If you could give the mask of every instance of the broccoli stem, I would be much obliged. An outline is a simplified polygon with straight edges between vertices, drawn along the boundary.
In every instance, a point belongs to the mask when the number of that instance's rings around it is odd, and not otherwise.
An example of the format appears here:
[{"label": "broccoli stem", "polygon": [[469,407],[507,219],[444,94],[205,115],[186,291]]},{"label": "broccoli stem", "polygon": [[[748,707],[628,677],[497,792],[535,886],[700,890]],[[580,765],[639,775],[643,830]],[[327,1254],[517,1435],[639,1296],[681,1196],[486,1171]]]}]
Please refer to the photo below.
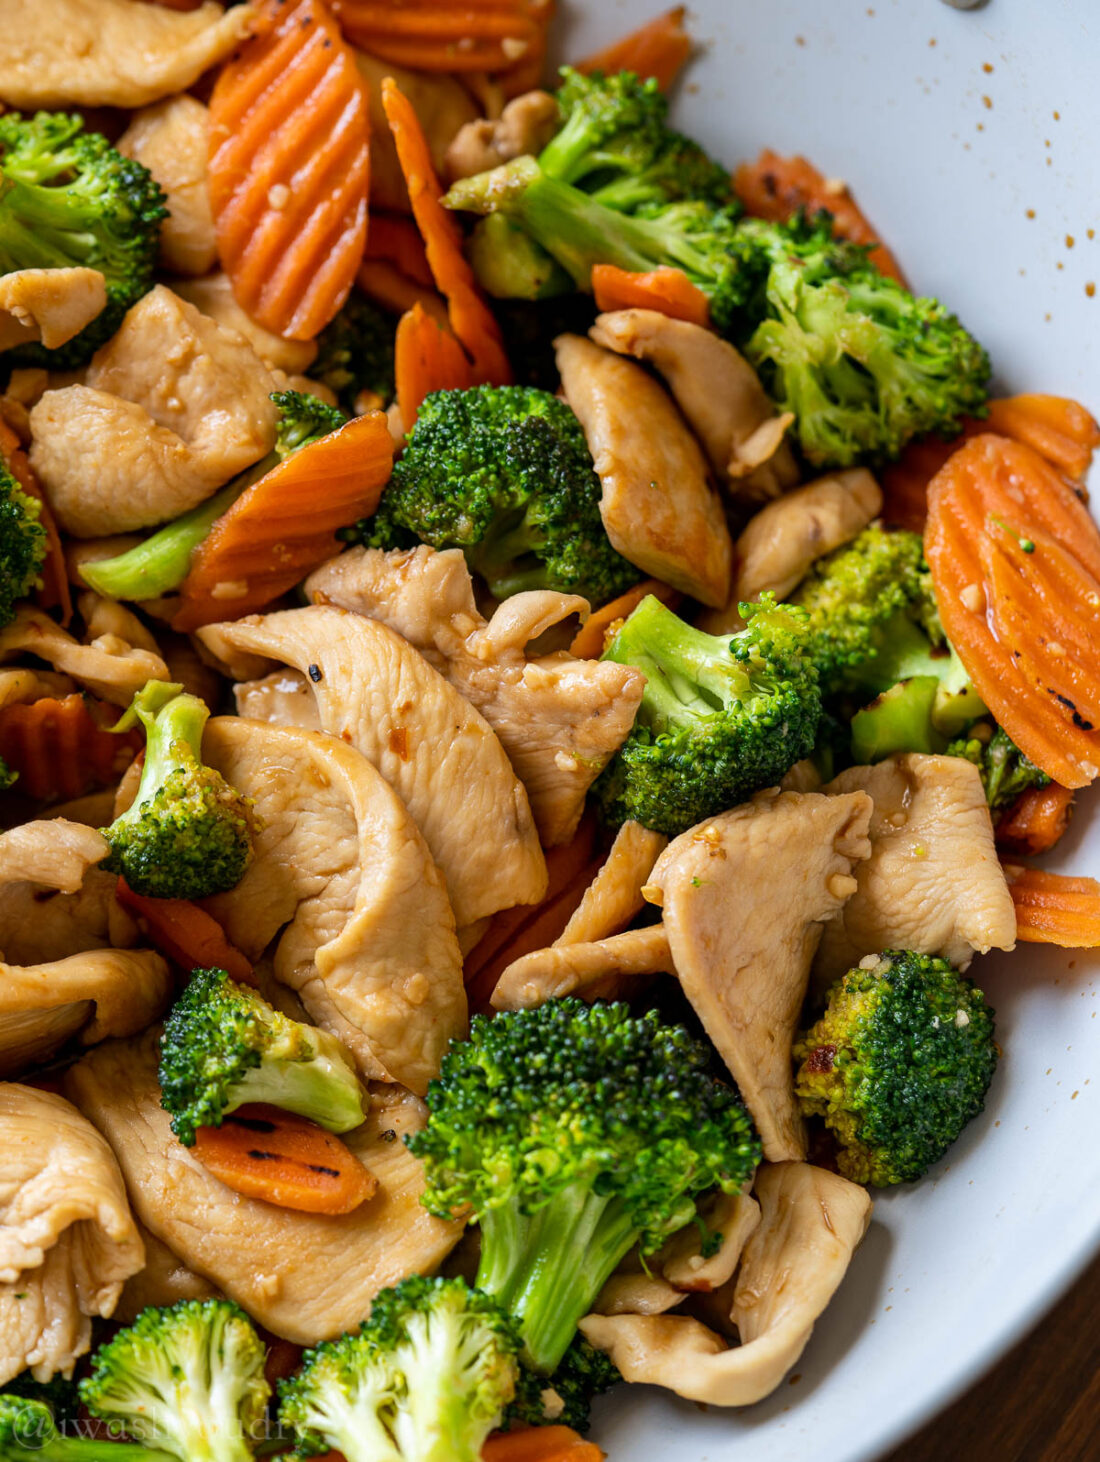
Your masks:
[{"label": "broccoli stem", "polygon": [[210,714],[204,702],[195,696],[183,692],[178,683],[150,682],[114,729],[128,730],[135,718],[140,721],[146,732],[145,758],[137,793],[130,808],[115,820],[114,827],[138,819],[142,805],[153,797],[170,774],[183,762],[189,760],[200,761],[203,731]]},{"label": "broccoli stem", "polygon": [[481,1259],[475,1286],[492,1295],[519,1321],[527,1364],[544,1375],[552,1374],[574,1337],[578,1322],[589,1310],[603,1284],[638,1238],[638,1227],[619,1198],[595,1195],[587,1184],[578,1182],[560,1192],[532,1215],[524,1215],[515,1203],[488,1208],[480,1215]]},{"label": "broccoli stem", "polygon": [[308,1061],[265,1058],[258,1067],[252,1068],[234,1085],[224,1110],[226,1115],[249,1103],[266,1103],[309,1118],[332,1132],[348,1132],[361,1125],[364,1119],[362,1094],[358,1083],[332,1059],[320,1052]]},{"label": "broccoli stem", "polygon": [[660,731],[683,723],[687,715],[713,716],[752,691],[748,675],[726,650],[727,641],[686,624],[654,596],[646,596],[605,652],[605,657],[634,665],[647,676],[643,705],[649,724]]}]

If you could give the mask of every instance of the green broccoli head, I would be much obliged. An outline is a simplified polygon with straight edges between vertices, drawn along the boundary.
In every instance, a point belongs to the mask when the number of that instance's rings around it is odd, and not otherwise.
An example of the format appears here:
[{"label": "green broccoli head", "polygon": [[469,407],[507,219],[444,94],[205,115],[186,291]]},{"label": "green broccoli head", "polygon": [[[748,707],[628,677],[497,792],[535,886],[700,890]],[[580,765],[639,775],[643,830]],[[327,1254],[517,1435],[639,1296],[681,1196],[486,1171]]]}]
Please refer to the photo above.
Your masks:
[{"label": "green broccoli head", "polygon": [[608,1354],[594,1347],[578,1332],[550,1378],[521,1363],[516,1396],[507,1414],[507,1420],[514,1425],[534,1426],[560,1424],[583,1434],[589,1430],[592,1400],[622,1382],[622,1376]]},{"label": "green broccoli head", "polygon": [[299,391],[289,390],[272,394],[271,399],[279,409],[275,448],[280,459],[284,459],[301,449],[340,429],[348,420],[347,415],[338,408],[330,406],[315,396]]},{"label": "green broccoli head", "polygon": [[642,669],[646,677],[645,691],[631,733],[594,787],[606,818],[613,826],[631,818],[671,837],[779,781],[789,768],[813,749],[822,707],[806,613],[766,597],[758,604],[740,605],[748,627],[733,636],[714,637],[686,624],[652,595],[644,598],[604,650],[603,658]]},{"label": "green broccoli head", "polygon": [[461,547],[472,570],[481,573],[498,599],[526,589],[548,588],[582,595],[597,605],[617,596],[641,577],[640,572],[611,547],[599,513],[600,487],[580,423],[567,405],[550,394],[533,388],[480,386],[469,390],[439,391],[426,398],[374,518],[360,524],[359,536],[378,547],[403,546],[418,539],[437,548]]},{"label": "green broccoli head", "polygon": [[76,1381],[65,1378],[59,1374],[44,1382],[35,1381],[30,1371],[24,1371],[5,1385],[3,1394],[5,1399],[20,1398],[46,1405],[58,1427],[62,1429],[79,1418],[80,1411],[80,1399]]},{"label": "green broccoli head", "polygon": [[459,1279],[411,1277],[375,1296],[369,1318],[359,1330],[306,1352],[300,1372],[280,1385],[280,1423],[294,1432],[299,1456],[336,1449],[350,1462],[479,1462],[483,1441],[500,1422],[516,1390],[519,1338],[514,1325],[494,1301]]},{"label": "green broccoli head", "polygon": [[754,1171],[761,1149],[738,1095],[710,1075],[710,1052],[680,1027],[662,1024],[654,1011],[635,1018],[626,1004],[591,1005],[569,998],[551,1001],[538,1008],[473,1019],[469,1040],[451,1044],[439,1078],[429,1085],[427,1125],[407,1142],[426,1167],[425,1206],[440,1217],[468,1213],[481,1225],[481,1256],[476,1285],[496,1298],[520,1322],[526,1363],[544,1375],[552,1375],[606,1278],[635,1243],[647,1254],[693,1217],[698,1196],[708,1189],[736,1192]]},{"label": "green broccoli head", "polygon": [[335,392],[342,407],[349,413],[355,412],[357,399],[364,390],[376,397],[382,407],[394,399],[394,348],[396,325],[394,317],[357,290],[353,290],[342,308],[318,337],[318,353],[309,371],[311,378],[323,383]]},{"label": "green broccoli head", "polygon": [[980,990],[943,958],[893,949],[865,960],[831,989],[824,1014],[794,1045],[796,1095],[806,1115],[822,1117],[839,1142],[838,1167],[851,1180],[881,1187],[918,1179],[944,1154],[970,1120],[980,1112],[997,1063],[993,1015]]},{"label": "green broccoli head", "polygon": [[53,351],[38,345],[22,346],[9,358],[62,371],[80,366],[116,331],[126,311],[152,287],[161,220],[167,215],[164,194],[145,166],[120,154],[101,134],[85,131],[81,116],[44,112],[27,117],[14,112],[0,117],[0,273],[35,268],[90,267],[104,274],[107,294],[106,309],[73,339]]},{"label": "green broccoli head", "polygon": [[68,1437],[61,1428],[76,1417],[62,1419],[46,1402],[25,1396],[13,1382],[0,1397],[0,1462],[22,1462],[29,1454],[44,1462],[165,1462],[165,1453],[135,1444],[123,1444],[109,1438]]},{"label": "green broccoli head", "polygon": [[251,859],[253,837],[257,826],[251,803],[201,760],[202,734],[210,710],[197,697],[183,693],[179,684],[149,681],[113,729],[126,731],[139,721],[146,731],[145,762],[134,803],[102,832],[112,848],[103,866],[122,875],[134,891],[150,897],[197,899],[232,888],[240,881]]},{"label": "green broccoli head", "polygon": [[254,989],[236,982],[222,969],[195,970],[187,988],[168,1015],[162,1036],[159,1073],[162,1107],[172,1115],[172,1129],[185,1146],[193,1145],[197,1127],[220,1126],[225,1116],[249,1102],[266,1103],[306,1116],[336,1134],[351,1131],[365,1120],[362,1088],[350,1055],[334,1035],[294,1020],[271,1007]]},{"label": "green broccoli head", "polygon": [[39,583],[39,573],[47,553],[47,536],[41,522],[39,503],[25,492],[0,458],[0,629],[14,618],[19,601],[26,597]]},{"label": "green broccoli head", "polygon": [[264,1375],[266,1350],[248,1316],[236,1305],[226,1300],[184,1301],[168,1308],[146,1308],[132,1325],[120,1331],[95,1353],[91,1374],[79,1384],[81,1399],[93,1416],[118,1425],[138,1441],[186,1462],[252,1462],[254,1441],[260,1438],[271,1389]]},{"label": "green broccoli head", "polygon": [[947,754],[964,757],[978,767],[991,811],[997,812],[1013,803],[1026,789],[1048,786],[1051,779],[1020,750],[999,725],[987,739],[973,735],[953,741],[947,748]]}]

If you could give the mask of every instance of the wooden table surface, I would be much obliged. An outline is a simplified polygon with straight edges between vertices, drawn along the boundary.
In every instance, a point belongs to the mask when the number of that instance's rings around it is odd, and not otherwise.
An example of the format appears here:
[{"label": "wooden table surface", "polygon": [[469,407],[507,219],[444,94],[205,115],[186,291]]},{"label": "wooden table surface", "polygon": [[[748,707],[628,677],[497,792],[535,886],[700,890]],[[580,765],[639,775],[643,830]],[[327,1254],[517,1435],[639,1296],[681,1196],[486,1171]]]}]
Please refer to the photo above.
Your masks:
[{"label": "wooden table surface", "polygon": [[1100,1263],[1099,1259],[1059,1304],[1000,1363],[956,1403],[883,1462],[1026,1462],[1100,1462]]}]

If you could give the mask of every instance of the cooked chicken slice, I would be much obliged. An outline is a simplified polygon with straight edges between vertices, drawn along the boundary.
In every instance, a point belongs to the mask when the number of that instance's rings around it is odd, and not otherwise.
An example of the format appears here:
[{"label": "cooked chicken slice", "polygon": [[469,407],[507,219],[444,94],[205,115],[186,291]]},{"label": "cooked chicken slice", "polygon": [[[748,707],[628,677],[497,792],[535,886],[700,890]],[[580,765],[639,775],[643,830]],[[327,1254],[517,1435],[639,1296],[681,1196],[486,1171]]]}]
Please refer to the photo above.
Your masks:
[{"label": "cooked chicken slice", "polygon": [[581,422],[602,486],[601,515],[613,546],[636,566],[713,607],[726,603],[730,584],[732,547],[721,503],[708,478],[708,466],[699,445],[669,395],[642,367],[579,336],[566,334],[554,342],[564,395]]},{"label": "cooked chicken slice", "polygon": [[882,505],[882,494],[872,474],[862,467],[822,477],[792,491],[765,506],[749,522],[737,541],[735,552],[737,567],[728,605],[700,616],[698,624],[712,634],[722,634],[743,627],[737,604],[758,599],[769,590],[781,601],[799,584],[815,561],[857,536],[878,515]]},{"label": "cooked chicken slice", "polygon": [[[680,1290],[702,1293],[718,1290],[732,1278],[748,1241],[761,1222],[761,1209],[756,1200],[745,1193],[729,1195],[720,1192],[702,1200],[699,1210],[706,1231],[697,1223],[689,1224],[665,1242],[654,1261],[668,1282]],[[715,1235],[720,1241],[713,1252],[704,1253],[704,1237],[712,1241]]]},{"label": "cooked chicken slice", "polygon": [[561,113],[555,98],[545,91],[533,90],[516,97],[505,105],[497,119],[479,118],[462,126],[454,136],[446,150],[444,176],[451,182],[493,169],[504,163],[524,155],[537,156],[557,131],[561,122]]},{"label": "cooked chicken slice", "polygon": [[477,609],[469,570],[460,550],[441,552],[423,546],[401,553],[353,548],[316,570],[305,583],[313,602],[334,604],[381,621],[406,639],[478,709],[496,733],[526,790],[543,847],[566,843],[576,830],[590,786],[630,730],[644,686],[644,676],[633,668],[573,657],[564,651],[528,658],[526,646],[549,628],[576,613],[588,613],[586,600],[549,591],[519,594],[503,603],[488,623]]},{"label": "cooked chicken slice", "polygon": [[663,377],[679,408],[697,436],[719,480],[732,485],[736,497],[748,500],[774,496],[798,481],[798,470],[792,451],[783,438],[794,416],[778,414],[752,368],[733,346],[709,329],[647,309],[627,309],[599,315],[589,335],[597,344],[650,365]]},{"label": "cooked chicken slice", "polygon": [[0,1386],[28,1367],[37,1380],[46,1380],[58,1372],[70,1375],[76,1359],[90,1349],[93,1317],[110,1317],[126,1279],[143,1267],[143,1247],[128,1206],[121,1173],[106,1141],[78,1111],[59,1096],[22,1085],[0,1084]]},{"label": "cooked chicken slice", "polygon": [[871,851],[867,831],[874,805],[866,794],[855,790],[843,797],[770,791],[677,837],[659,858],[649,882],[664,911],[664,925],[680,983],[737,1083],[758,1130],[769,1162],[806,1156],[806,1136],[794,1095],[790,1052],[812,962],[825,925],[857,887],[852,868]]},{"label": "cooked chicken slice", "polygon": [[107,856],[110,846],[97,830],[58,818],[28,822],[0,834],[0,885],[20,881],[30,881],[73,894],[79,889],[87,870]]},{"label": "cooked chicken slice", "polygon": [[179,515],[203,501],[217,487],[264,456],[274,444],[277,410],[270,397],[278,382],[244,338],[220,325],[160,284],[130,309],[115,337],[94,356],[82,384],[47,391],[31,411],[32,461],[62,528],[78,537],[92,537],[152,526]]},{"label": "cooked chicken slice", "polygon": [[53,350],[70,340],[102,312],[106,304],[106,286],[104,276],[93,268],[22,269],[0,277],[0,352],[33,342],[39,342]]},{"label": "cooked chicken slice", "polygon": [[28,1070],[32,1064],[53,1054],[78,1031],[82,1044],[91,1045],[110,1037],[134,1035],[162,1015],[172,993],[172,976],[164,959],[152,950],[95,949],[52,962],[33,965],[0,964],[0,1077],[11,1077]]},{"label": "cooked chicken slice", "polygon": [[203,1300],[221,1297],[221,1291],[206,1279],[196,1274],[140,1221],[136,1221],[145,1252],[145,1267],[126,1281],[112,1318],[116,1324],[128,1325],[134,1322],[142,1310],[150,1306],[165,1307],[187,1300]]},{"label": "cooked chicken slice", "polygon": [[1016,923],[1012,898],[994,846],[991,818],[978,769],[963,758],[912,754],[892,757],[873,766],[852,767],[824,787],[826,793],[866,792],[873,801],[870,858],[855,871],[856,891],[826,926],[814,964],[814,987],[825,988],[866,956],[893,947],[940,955],[964,970],[977,952],[1015,947]]},{"label": "cooked chicken slice", "polygon": [[209,111],[201,102],[184,92],[137,111],[117,144],[118,150],[148,168],[165,193],[168,215],[161,224],[158,260],[163,268],[189,277],[208,274],[217,264],[217,245],[207,180],[207,165],[209,153]]},{"label": "cooked chicken slice", "polygon": [[605,998],[627,988],[632,977],[670,971],[672,963],[668,938],[662,923],[591,942],[556,945],[521,956],[504,970],[492,994],[491,1003],[495,1009],[523,1009],[539,1007],[549,999],[575,995],[590,999]]},{"label": "cooked chicken slice", "polygon": [[642,890],[650,876],[657,858],[667,845],[668,838],[631,820],[620,827],[605,860],[559,938],[554,941],[555,946],[583,943],[606,938],[623,930],[641,911],[645,903]]},{"label": "cooked chicken slice", "polygon": [[238,715],[272,725],[321,731],[320,717],[310,683],[305,675],[285,667],[257,680],[238,682],[233,688]]},{"label": "cooked chicken slice", "polygon": [[771,1394],[804,1350],[814,1325],[838,1287],[870,1220],[871,1200],[864,1189],[832,1173],[799,1162],[762,1167],[755,1187],[762,1211],[761,1222],[747,1242],[734,1297],[733,1315],[742,1343],[732,1348],[698,1321],[678,1316],[587,1316],[579,1327],[591,1343],[609,1353],[627,1381],[660,1385],[689,1400],[720,1406],[747,1406]]},{"label": "cooked chicken slice", "polygon": [[183,279],[172,282],[173,291],[225,329],[235,331],[248,341],[257,355],[271,370],[297,374],[307,371],[317,354],[316,341],[293,341],[274,334],[253,321],[235,300],[228,276],[219,272],[197,279]]},{"label": "cooked chicken slice", "polygon": [[151,5],[136,6],[127,0],[0,0],[0,71],[4,102],[19,109],[109,106],[133,109],[189,88],[208,69],[223,60],[248,31],[252,15],[249,5],[224,10],[210,0],[188,13]]},{"label": "cooked chicken slice", "polygon": [[0,663],[22,654],[33,654],[74,679],[80,686],[117,705],[128,706],[134,695],[150,679],[167,679],[167,665],[159,655],[131,645],[114,635],[101,637],[84,646],[43,611],[23,604],[11,623],[0,631]]},{"label": "cooked chicken slice", "polygon": [[378,1290],[412,1273],[434,1272],[462,1234],[462,1225],[432,1218],[419,1202],[424,1180],[420,1163],[407,1150],[402,1137],[424,1125],[424,1105],[400,1091],[373,1093],[368,1121],[344,1139],[380,1182],[376,1195],[348,1215],[334,1217],[293,1211],[237,1194],[224,1186],[174,1136],[158,1096],[156,1031],[138,1040],[98,1047],[69,1071],[65,1088],[107,1138],[118,1157],[137,1216],[190,1270],[211,1282],[277,1335],[306,1346],[357,1327]]},{"label": "cooked chicken slice", "polygon": [[445,878],[457,925],[466,925],[501,908],[540,901],[547,888],[547,874],[526,795],[495,736],[482,716],[402,638],[377,621],[337,609],[320,606],[256,616],[202,630],[199,638],[217,651],[224,645],[279,659],[310,676],[322,728],[352,745],[380,771],[406,805]]},{"label": "cooked chicken slice", "polygon": [[203,758],[254,803],[261,822],[252,863],[236,888],[207,902],[233,942],[255,961],[285,924],[274,958],[275,976],[298,993],[314,1021],[344,1041],[367,1076],[399,1082],[421,1093],[437,1073],[447,1042],[465,1031],[466,1007],[459,951],[443,882],[411,817],[385,780],[360,754],[337,738],[229,718],[210,720],[203,741]]},{"label": "cooked chicken slice", "polygon": [[600,1316],[629,1315],[656,1315],[664,1313],[681,1303],[686,1297],[686,1291],[678,1289],[656,1270],[651,1260],[645,1268],[636,1250],[632,1250],[607,1280],[593,1303],[592,1313]]}]

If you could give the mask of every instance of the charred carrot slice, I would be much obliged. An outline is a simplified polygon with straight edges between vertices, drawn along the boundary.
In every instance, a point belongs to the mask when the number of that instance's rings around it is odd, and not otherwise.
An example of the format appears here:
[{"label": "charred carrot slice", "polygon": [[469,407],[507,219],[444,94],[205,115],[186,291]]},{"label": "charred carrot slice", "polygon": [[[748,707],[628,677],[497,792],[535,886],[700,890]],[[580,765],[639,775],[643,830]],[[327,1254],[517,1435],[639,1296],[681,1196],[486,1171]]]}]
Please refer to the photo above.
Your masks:
[{"label": "charred carrot slice", "polygon": [[109,786],[118,781],[143,744],[141,731],[113,735],[105,726],[117,719],[117,709],[104,707],[77,693],[61,699],[46,697],[27,703],[11,704],[0,710],[0,758],[19,774],[18,791],[38,801],[70,800],[92,789]]},{"label": "charred carrot slice", "polygon": [[211,95],[209,185],[220,259],[238,302],[254,320],[275,333],[299,340],[311,340],[336,313],[351,288],[366,240],[369,175],[369,129],[367,95],[353,55],[321,0],[261,0],[253,35],[224,66]]},{"label": "charred carrot slice", "polygon": [[753,163],[741,163],[734,175],[734,189],[749,214],[778,222],[785,221],[801,208],[812,214],[825,208],[833,215],[835,234],[856,243],[872,245],[870,258],[882,273],[904,284],[905,279],[894,257],[855,201],[845,183],[828,179],[803,156],[783,157],[766,148]]},{"label": "charred carrot slice", "polygon": [[377,1191],[377,1180],[338,1138],[308,1119],[267,1104],[249,1103],[227,1116],[220,1127],[198,1128],[193,1153],[216,1178],[238,1193],[289,1209],[332,1215],[349,1214]]},{"label": "charred carrot slice", "polygon": [[401,317],[395,337],[395,374],[396,398],[405,431],[411,430],[424,398],[436,390],[469,388],[473,383],[471,367],[461,347],[450,331],[425,312],[419,303]]},{"label": "charred carrot slice", "polygon": [[586,73],[598,71],[608,74],[624,70],[634,72],[643,79],[655,78],[662,90],[666,90],[674,81],[691,54],[692,41],[684,25],[686,6],[676,6],[658,16],[635,31],[577,63],[577,69]]},{"label": "charred carrot slice", "polygon": [[467,72],[472,71],[508,72],[534,51],[541,56],[545,48],[546,29],[553,10],[552,0],[333,0],[333,9],[351,42],[390,63],[423,71]]},{"label": "charred carrot slice", "polygon": [[565,1425],[525,1428],[493,1436],[482,1446],[482,1462],[602,1462],[606,1454],[593,1443],[585,1442],[577,1432]]},{"label": "charred carrot slice", "polygon": [[1100,881],[1086,877],[1071,877],[1042,870],[1006,865],[1005,869],[1016,912],[1018,941],[1046,943],[1068,948],[1100,948]]},{"label": "charred carrot slice", "polygon": [[384,259],[396,265],[401,272],[417,283],[429,289],[434,288],[434,281],[428,262],[423,240],[417,227],[410,219],[396,215],[373,212],[370,219],[365,255],[366,259]]},{"label": "charred carrot slice", "polygon": [[995,841],[999,851],[1019,856],[1036,856],[1053,848],[1067,830],[1073,807],[1074,791],[1055,783],[1043,787],[1029,788],[1007,808],[995,826]]},{"label": "charred carrot slice", "polygon": [[637,308],[654,310],[673,318],[706,327],[710,324],[709,302],[701,290],[695,287],[681,269],[665,266],[646,272],[631,272],[609,264],[597,264],[592,271],[592,284],[597,307],[602,311]]},{"label": "charred carrot slice", "polygon": [[430,150],[413,108],[391,77],[383,82],[383,104],[396,146],[398,157],[409,193],[413,214],[425,244],[428,263],[437,287],[447,301],[450,327],[472,362],[474,384],[509,384],[512,378],[499,327],[478,289],[472,270],[464,257],[458,223],[441,205],[442,190],[434,171]]},{"label": "charred carrot slice", "polygon": [[570,653],[577,658],[597,658],[602,654],[613,625],[629,615],[646,596],[652,594],[672,609],[682,601],[683,594],[657,579],[647,579],[593,612],[577,633],[570,646]]},{"label": "charred carrot slice", "polygon": [[49,505],[17,435],[4,420],[0,417],[0,458],[27,494],[39,503],[39,519],[46,533],[47,550],[41,573],[42,587],[36,594],[36,601],[42,608],[61,607],[61,625],[68,626],[72,616],[72,603],[64,555],[58,530]]},{"label": "charred carrot slice", "polygon": [[984,433],[957,450],[930,484],[925,546],[943,625],[980,695],[1011,737],[1052,779],[1069,788],[1083,786],[1100,774],[1100,534],[1075,492],[1049,463],[1024,444]]},{"label": "charred carrot slice", "polygon": [[373,412],[353,419],[337,431],[289,456],[247,489],[222,516],[193,554],[189,573],[181,587],[182,604],[172,621],[174,629],[186,631],[223,619],[239,617],[264,606],[299,583],[307,572],[339,551],[336,530],[372,513],[391,472],[393,446],[384,413]]},{"label": "charred carrot slice", "polygon": [[234,980],[254,986],[257,982],[251,962],[228,939],[218,922],[204,909],[187,900],[152,898],[135,893],[120,876],[115,894],[121,906],[144,923],[151,940],[161,954],[185,971],[214,968],[225,970]]},{"label": "charred carrot slice", "polygon": [[1093,452],[1100,443],[1100,426],[1084,407],[1072,399],[1042,394],[1028,394],[989,401],[988,429],[1027,444],[1069,477],[1082,480],[1090,466]]}]

